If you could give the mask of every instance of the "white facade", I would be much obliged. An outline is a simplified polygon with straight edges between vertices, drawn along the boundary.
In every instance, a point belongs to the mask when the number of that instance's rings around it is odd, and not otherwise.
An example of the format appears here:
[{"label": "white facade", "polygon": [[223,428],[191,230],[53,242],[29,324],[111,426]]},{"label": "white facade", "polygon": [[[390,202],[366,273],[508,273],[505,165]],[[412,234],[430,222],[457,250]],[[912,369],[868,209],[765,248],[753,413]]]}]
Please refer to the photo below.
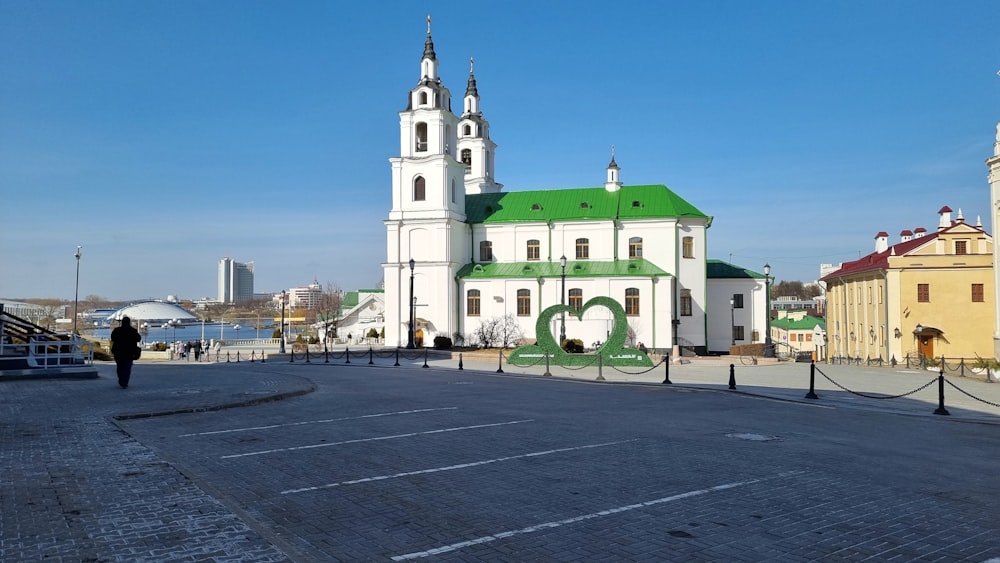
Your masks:
[{"label": "white facade", "polygon": [[254,298],[254,262],[240,263],[228,257],[224,257],[219,263],[218,270],[218,303],[235,303],[249,301]]},{"label": "white facade", "polygon": [[[766,335],[767,301],[767,290],[765,280],[756,278],[713,278],[708,281],[708,302],[712,309],[707,316],[709,320],[708,331],[708,349],[713,352],[728,352],[731,345],[739,345],[763,343]],[[734,296],[742,296],[742,302]],[[742,327],[742,331],[738,328],[734,331],[732,327]]]},{"label": "white facade", "polygon": [[[992,229],[995,234],[1000,226],[1000,122],[998,122],[993,156],[986,160],[989,171],[990,192],[992,213]],[[997,266],[1000,262],[1000,245],[993,244],[994,284],[995,324],[993,337],[994,343],[994,357],[1000,361],[1000,270]]]},{"label": "white facade", "polygon": [[[482,320],[513,314],[526,338],[535,339],[535,326],[540,310],[561,302],[563,291],[560,257],[567,257],[566,300],[569,305],[572,290],[580,303],[600,295],[614,298],[626,308],[632,341],[663,350],[677,345],[703,351],[709,349],[708,299],[706,276],[706,234],[712,220],[664,186],[624,186],[613,155],[605,178],[595,178],[596,188],[565,190],[505,192],[495,177],[495,142],[489,137],[489,123],[483,116],[472,67],[459,117],[451,111],[451,95],[438,76],[438,63],[428,28],[417,85],[410,91],[407,108],[400,112],[400,156],[390,159],[392,179],[391,208],[386,220],[387,258],[383,264],[386,345],[406,346],[411,309],[425,346],[437,335],[470,337]],[[582,339],[586,345],[605,340],[611,328],[610,312],[600,307],[586,311],[582,320],[567,317],[566,337]],[[679,316],[680,295],[692,301],[691,315]],[[767,310],[762,298],[753,311]],[[478,312],[471,301],[477,290]]]}]

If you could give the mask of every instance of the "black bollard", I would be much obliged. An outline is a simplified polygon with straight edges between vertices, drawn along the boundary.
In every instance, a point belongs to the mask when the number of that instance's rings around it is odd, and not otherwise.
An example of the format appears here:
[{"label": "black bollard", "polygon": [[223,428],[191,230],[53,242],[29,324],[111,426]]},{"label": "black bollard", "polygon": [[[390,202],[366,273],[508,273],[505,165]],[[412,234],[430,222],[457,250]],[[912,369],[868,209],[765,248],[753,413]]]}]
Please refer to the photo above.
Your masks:
[{"label": "black bollard", "polygon": [[422,367],[423,368],[429,368],[429,366],[427,362],[428,355],[428,351],[429,349],[425,347],[425,352],[424,363]]},{"label": "black bollard", "polygon": [[461,352],[460,352],[458,368],[459,371],[464,370],[463,363],[463,356]]},{"label": "black bollard", "polygon": [[306,363],[311,363],[310,358],[309,347],[308,342],[305,346],[305,349]]},{"label": "black bollard", "polygon": [[598,371],[598,375],[596,379],[598,381],[604,381],[605,379],[602,374],[603,362],[603,357],[599,352],[597,356]]},{"label": "black bollard", "polygon": [[252,350],[251,352],[250,363],[254,363],[256,358],[256,355],[255,350]]},{"label": "black bollard", "polygon": [[399,358],[400,351],[399,353],[399,349],[397,346],[395,357],[395,362],[394,367],[400,367]]},{"label": "black bollard", "polygon": [[350,354],[349,347],[345,347],[345,350],[346,364],[350,364]]},{"label": "black bollard", "polygon": [[665,372],[665,378],[662,384],[672,384],[670,377],[670,358],[664,358]]},{"label": "black bollard", "polygon": [[226,363],[230,363],[230,353],[231,352],[227,351],[227,358]]},{"label": "black bollard", "polygon": [[735,372],[735,368],[734,364],[730,364],[729,369],[729,390],[736,390]]},{"label": "black bollard", "polygon": [[237,350],[236,357],[236,363],[239,363],[241,360],[240,352],[241,351]]},{"label": "black bollard", "polygon": [[815,372],[815,361],[812,361],[810,365],[810,375],[809,390],[805,397],[805,398],[810,399],[818,399],[818,395],[814,392]]},{"label": "black bollard", "polygon": [[547,351],[544,353],[545,361],[545,371],[542,376],[551,376],[550,369],[549,353]]},{"label": "black bollard", "polygon": [[368,365],[372,365],[374,364],[373,357],[373,347],[370,346],[369,355],[369,360]]},{"label": "black bollard", "polygon": [[938,408],[932,413],[936,415],[951,415],[945,407],[944,378],[944,369],[942,368],[939,373],[938,381],[939,401]]},{"label": "black bollard", "polygon": [[324,351],[324,363],[329,363],[329,353],[328,349],[325,348]]},{"label": "black bollard", "polygon": [[501,348],[497,351],[499,352],[498,365],[498,369],[496,373],[505,373],[502,369],[502,358],[503,360],[502,348]]}]

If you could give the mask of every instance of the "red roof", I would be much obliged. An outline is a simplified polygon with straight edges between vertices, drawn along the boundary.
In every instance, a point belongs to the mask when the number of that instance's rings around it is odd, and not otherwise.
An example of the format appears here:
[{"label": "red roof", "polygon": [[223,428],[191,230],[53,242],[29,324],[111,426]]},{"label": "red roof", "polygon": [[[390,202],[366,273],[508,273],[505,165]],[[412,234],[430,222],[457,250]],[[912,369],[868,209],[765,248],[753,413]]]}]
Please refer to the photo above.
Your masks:
[{"label": "red roof", "polygon": [[885,270],[889,268],[888,256],[896,256],[904,254],[936,238],[939,233],[933,233],[928,235],[895,244],[880,252],[874,252],[855,261],[844,262],[839,269],[821,278],[825,281],[847,275],[851,275],[869,271]]},{"label": "red roof", "polygon": [[952,209],[946,205],[940,209],[938,213],[943,213],[947,212],[948,213],[952,212]]},{"label": "red roof", "polygon": [[914,232],[917,233],[926,232],[926,229],[922,227],[918,227],[914,229]]},{"label": "red roof", "polygon": [[913,234],[913,232],[909,230],[903,230],[902,232],[901,230],[900,236],[912,236]]},{"label": "red roof", "polygon": [[882,237],[887,237],[889,236],[887,232],[883,231],[878,232],[875,237],[876,239]]}]

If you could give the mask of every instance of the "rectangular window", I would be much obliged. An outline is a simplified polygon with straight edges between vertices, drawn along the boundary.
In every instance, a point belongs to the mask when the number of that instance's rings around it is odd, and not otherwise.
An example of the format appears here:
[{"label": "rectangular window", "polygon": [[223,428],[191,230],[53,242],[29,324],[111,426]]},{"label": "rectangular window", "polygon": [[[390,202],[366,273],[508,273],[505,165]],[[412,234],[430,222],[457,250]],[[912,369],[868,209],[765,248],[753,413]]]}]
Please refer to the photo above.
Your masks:
[{"label": "rectangular window", "polygon": [[524,289],[517,290],[517,316],[531,316],[530,297],[530,290]]},{"label": "rectangular window", "polygon": [[808,342],[812,342],[812,333],[806,333],[805,338],[807,343]]},{"label": "rectangular window", "polygon": [[744,302],[743,298],[744,298],[743,294],[733,294],[733,308],[740,308],[740,309],[744,308]]},{"label": "rectangular window", "polygon": [[481,241],[480,246],[480,262],[489,262],[493,260],[492,247],[491,241]]},{"label": "rectangular window", "polygon": [[639,289],[635,288],[627,288],[625,292],[625,312],[627,316],[638,316],[640,307],[639,298]]},{"label": "rectangular window", "polygon": [[680,316],[692,316],[692,300],[690,290],[682,290],[682,293],[680,297]]},{"label": "rectangular window", "polygon": [[745,336],[744,326],[740,325],[738,326],[733,326],[733,340],[738,341],[743,341]]},{"label": "rectangular window", "polygon": [[984,302],[984,284],[971,284],[972,294],[972,302]]},{"label": "rectangular window", "polygon": [[568,305],[573,308],[577,310],[582,309],[583,305],[583,300],[582,289],[574,288],[576,289],[570,289],[568,293]]},{"label": "rectangular window", "polygon": [[961,240],[957,240],[954,242],[955,248],[955,255],[964,255],[968,253],[967,248],[967,241]]},{"label": "rectangular window", "polygon": [[532,261],[536,261],[540,259],[540,245],[538,240],[533,239],[527,241],[527,260]]},{"label": "rectangular window", "polygon": [[929,291],[929,284],[917,284],[917,298],[918,302],[925,303],[930,302]]},{"label": "rectangular window", "polygon": [[694,242],[693,237],[683,237],[682,242],[682,256],[685,258],[694,258]]},{"label": "rectangular window", "polygon": [[630,259],[641,258],[642,256],[642,237],[630,237],[628,250]]},{"label": "rectangular window", "polygon": [[469,290],[467,296],[467,316],[480,316],[480,290]]},{"label": "rectangular window", "polygon": [[576,259],[589,259],[589,239],[581,238],[576,240]]}]

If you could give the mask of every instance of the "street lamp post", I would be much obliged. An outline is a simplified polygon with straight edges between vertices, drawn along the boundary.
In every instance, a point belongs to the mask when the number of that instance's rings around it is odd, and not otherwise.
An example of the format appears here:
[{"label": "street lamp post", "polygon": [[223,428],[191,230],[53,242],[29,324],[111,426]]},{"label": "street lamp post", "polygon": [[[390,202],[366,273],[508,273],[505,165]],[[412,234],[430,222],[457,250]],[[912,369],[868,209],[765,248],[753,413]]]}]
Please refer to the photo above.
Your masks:
[{"label": "street lamp post", "polygon": [[409,315],[408,338],[407,349],[415,349],[415,309],[414,286],[415,261],[411,258],[409,261],[409,265],[411,273],[409,288]]},{"label": "street lamp post", "polygon": [[735,300],[730,298],[731,314],[731,346],[735,346],[735,317],[734,312]]},{"label": "street lamp post", "polygon": [[166,346],[167,340],[167,330],[169,326],[168,323],[164,323],[160,326],[163,330],[164,334],[164,343]]},{"label": "street lamp post", "polygon": [[[565,304],[566,288],[565,289],[566,281],[566,268],[567,260],[564,254],[560,259],[561,271],[561,295],[560,304],[564,306]],[[566,337],[565,328],[565,310],[561,311],[560,330],[560,340],[559,344],[562,348],[565,344]]]},{"label": "street lamp post", "polygon": [[73,333],[77,335],[78,306],[78,298],[80,259],[82,255],[81,251],[82,247],[78,245],[74,256],[76,259],[76,276],[75,289],[74,308],[73,329]]},{"label": "street lamp post", "polygon": [[236,332],[236,336],[235,338],[238,342],[239,338],[239,332],[240,328],[241,328],[239,324],[234,324],[234,326],[233,327]]},{"label": "street lamp post", "polygon": [[146,338],[148,334],[149,326],[147,322],[142,322],[140,326],[141,333],[143,341],[143,344],[145,344],[145,338]]},{"label": "street lamp post", "polygon": [[177,324],[180,322],[176,319],[171,319],[170,323],[173,328],[173,339],[175,343],[176,341],[176,330]]},{"label": "street lamp post", "polygon": [[285,301],[287,294],[286,290],[282,290],[281,295],[281,321],[280,330],[279,353],[283,354],[286,352],[285,347]]},{"label": "street lamp post", "polygon": [[764,270],[766,287],[766,297],[765,318],[766,322],[765,326],[766,330],[765,339],[764,357],[773,358],[775,354],[770,329],[770,288],[771,278],[770,276],[771,268],[769,264],[765,263],[763,270]]}]

